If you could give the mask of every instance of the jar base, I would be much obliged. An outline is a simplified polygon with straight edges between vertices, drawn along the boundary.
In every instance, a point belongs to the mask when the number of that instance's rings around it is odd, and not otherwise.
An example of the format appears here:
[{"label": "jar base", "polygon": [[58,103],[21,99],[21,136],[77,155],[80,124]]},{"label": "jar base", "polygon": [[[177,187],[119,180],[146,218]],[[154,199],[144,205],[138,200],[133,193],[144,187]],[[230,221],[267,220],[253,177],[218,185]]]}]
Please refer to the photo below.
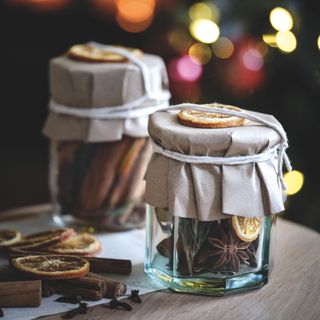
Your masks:
[{"label": "jar base", "polygon": [[260,288],[267,284],[269,271],[268,266],[258,271],[225,278],[217,278],[201,277],[203,278],[174,277],[164,271],[147,266],[145,266],[145,271],[148,275],[148,276],[172,290],[178,292],[206,295],[218,296],[222,296],[249,291],[251,290]]}]

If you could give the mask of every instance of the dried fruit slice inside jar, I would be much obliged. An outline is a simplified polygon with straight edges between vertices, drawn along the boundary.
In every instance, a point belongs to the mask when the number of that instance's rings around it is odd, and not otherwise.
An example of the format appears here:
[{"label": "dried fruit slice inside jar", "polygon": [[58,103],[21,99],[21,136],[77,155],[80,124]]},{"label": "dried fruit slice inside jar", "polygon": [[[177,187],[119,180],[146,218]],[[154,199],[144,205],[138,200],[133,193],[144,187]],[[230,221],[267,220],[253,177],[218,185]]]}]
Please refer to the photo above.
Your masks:
[{"label": "dried fruit slice inside jar", "polygon": [[[68,52],[68,56],[73,59],[91,62],[123,62],[127,61],[127,58],[120,54],[109,51],[106,49],[87,44],[79,44],[71,47]],[[137,57],[141,57],[143,53],[139,50],[134,48],[129,48],[118,46],[118,48],[122,48],[127,50],[132,53]],[[117,48],[117,46],[114,47]]]},{"label": "dried fruit slice inside jar", "polygon": [[[225,115],[217,113],[206,112],[191,110],[182,110],[178,115],[178,121],[184,125],[201,128],[223,128],[239,126],[244,125],[245,119],[240,117],[234,116]],[[218,106],[214,105],[215,108],[218,108],[235,111],[243,111],[240,108],[231,106]],[[205,105],[209,108],[211,105]]]},{"label": "dried fruit slice inside jar", "polygon": [[4,229],[0,230],[0,247],[5,247],[10,246],[18,242],[21,238],[21,234],[19,231],[12,229]]},{"label": "dried fruit slice inside jar", "polygon": [[11,260],[11,265],[17,270],[22,273],[26,276],[33,278],[40,279],[61,279],[74,278],[81,277],[85,275],[89,272],[89,262],[86,260],[78,257],[70,256],[57,255],[53,255],[35,256],[31,255],[29,256],[15,258]]},{"label": "dried fruit slice inside jar", "polygon": [[232,219],[232,225],[237,235],[242,241],[249,242],[253,241],[258,238],[261,226],[261,218],[257,217],[247,217],[233,216]]},{"label": "dried fruit slice inside jar", "polygon": [[96,253],[101,250],[101,245],[97,238],[92,235],[88,233],[84,233],[75,236],[61,243],[47,249],[47,251],[56,253],[61,254],[65,254],[74,255],[72,254],[81,255],[92,255]]}]

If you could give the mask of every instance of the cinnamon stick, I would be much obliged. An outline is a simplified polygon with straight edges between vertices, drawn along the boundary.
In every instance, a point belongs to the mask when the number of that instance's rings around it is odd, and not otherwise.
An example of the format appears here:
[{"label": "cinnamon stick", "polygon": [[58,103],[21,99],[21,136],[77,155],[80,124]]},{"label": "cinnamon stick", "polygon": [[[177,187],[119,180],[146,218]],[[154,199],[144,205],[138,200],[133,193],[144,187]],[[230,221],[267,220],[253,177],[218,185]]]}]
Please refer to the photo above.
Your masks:
[{"label": "cinnamon stick", "polygon": [[73,285],[68,283],[64,283],[63,281],[56,281],[53,285],[54,288],[58,293],[70,295],[78,295],[82,297],[83,299],[87,300],[98,301],[102,299],[103,298],[103,294],[98,290],[89,289],[80,287],[77,287]]},{"label": "cinnamon stick", "polygon": [[124,195],[129,181],[130,174],[134,165],[138,158],[146,142],[146,138],[138,138],[133,141],[133,143],[127,151],[118,167],[117,171],[117,175],[111,191],[107,200],[107,203],[110,209],[112,209],[118,205],[121,199]]},{"label": "cinnamon stick", "polygon": [[0,282],[0,307],[38,307],[41,303],[41,280],[34,280],[32,281],[26,281],[4,282]]},{"label": "cinnamon stick", "polygon": [[86,276],[93,279],[98,279],[104,281],[106,285],[106,292],[105,297],[108,298],[113,299],[117,299],[122,296],[126,293],[127,287],[125,283],[115,280],[104,277],[93,273],[90,273]]},{"label": "cinnamon stick", "polygon": [[89,212],[93,212],[101,208],[107,197],[112,186],[115,176],[118,164],[126,152],[132,141],[132,138],[124,137],[121,141],[103,144],[98,147],[95,154],[82,185],[76,207],[76,211],[80,211],[84,216]]},{"label": "cinnamon stick", "polygon": [[132,269],[132,264],[131,260],[119,259],[104,258],[100,258],[86,257],[90,264],[90,271],[97,272],[109,273],[122,274],[126,275],[131,273]]}]

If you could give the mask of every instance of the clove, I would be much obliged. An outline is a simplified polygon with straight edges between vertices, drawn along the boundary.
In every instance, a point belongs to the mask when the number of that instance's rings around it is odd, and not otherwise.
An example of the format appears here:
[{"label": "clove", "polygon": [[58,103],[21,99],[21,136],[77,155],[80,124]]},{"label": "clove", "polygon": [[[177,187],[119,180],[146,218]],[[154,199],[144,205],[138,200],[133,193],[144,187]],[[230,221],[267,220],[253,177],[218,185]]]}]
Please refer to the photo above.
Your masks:
[{"label": "clove", "polygon": [[62,296],[56,299],[55,301],[58,302],[65,303],[76,304],[81,303],[81,296],[77,296],[74,295],[70,296]]},{"label": "clove", "polygon": [[139,290],[131,290],[131,296],[128,298],[132,301],[136,303],[142,303],[141,297],[139,295]]},{"label": "clove", "polygon": [[119,300],[114,299],[112,300],[107,304],[105,306],[110,309],[118,309],[130,311],[132,310],[132,308],[128,303],[117,301]]},{"label": "clove", "polygon": [[88,304],[86,303],[79,303],[79,306],[76,308],[69,311],[65,313],[60,317],[63,319],[70,319],[76,316],[77,315],[82,314],[86,314],[88,309]]}]

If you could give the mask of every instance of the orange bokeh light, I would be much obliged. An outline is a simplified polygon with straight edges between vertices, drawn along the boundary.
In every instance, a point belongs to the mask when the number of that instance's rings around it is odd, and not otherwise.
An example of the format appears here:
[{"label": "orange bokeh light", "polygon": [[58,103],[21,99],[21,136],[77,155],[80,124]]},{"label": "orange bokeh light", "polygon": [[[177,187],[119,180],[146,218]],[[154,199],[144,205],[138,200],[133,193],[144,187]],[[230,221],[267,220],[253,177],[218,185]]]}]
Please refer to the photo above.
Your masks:
[{"label": "orange bokeh light", "polygon": [[122,28],[127,31],[132,32],[140,32],[146,29],[150,25],[152,21],[154,16],[155,4],[155,0],[116,0],[117,12],[117,21]]},{"label": "orange bokeh light", "polygon": [[36,10],[43,11],[57,10],[62,9],[67,6],[70,2],[70,0],[7,0],[7,4],[10,5],[17,6],[21,6],[29,8]]}]

